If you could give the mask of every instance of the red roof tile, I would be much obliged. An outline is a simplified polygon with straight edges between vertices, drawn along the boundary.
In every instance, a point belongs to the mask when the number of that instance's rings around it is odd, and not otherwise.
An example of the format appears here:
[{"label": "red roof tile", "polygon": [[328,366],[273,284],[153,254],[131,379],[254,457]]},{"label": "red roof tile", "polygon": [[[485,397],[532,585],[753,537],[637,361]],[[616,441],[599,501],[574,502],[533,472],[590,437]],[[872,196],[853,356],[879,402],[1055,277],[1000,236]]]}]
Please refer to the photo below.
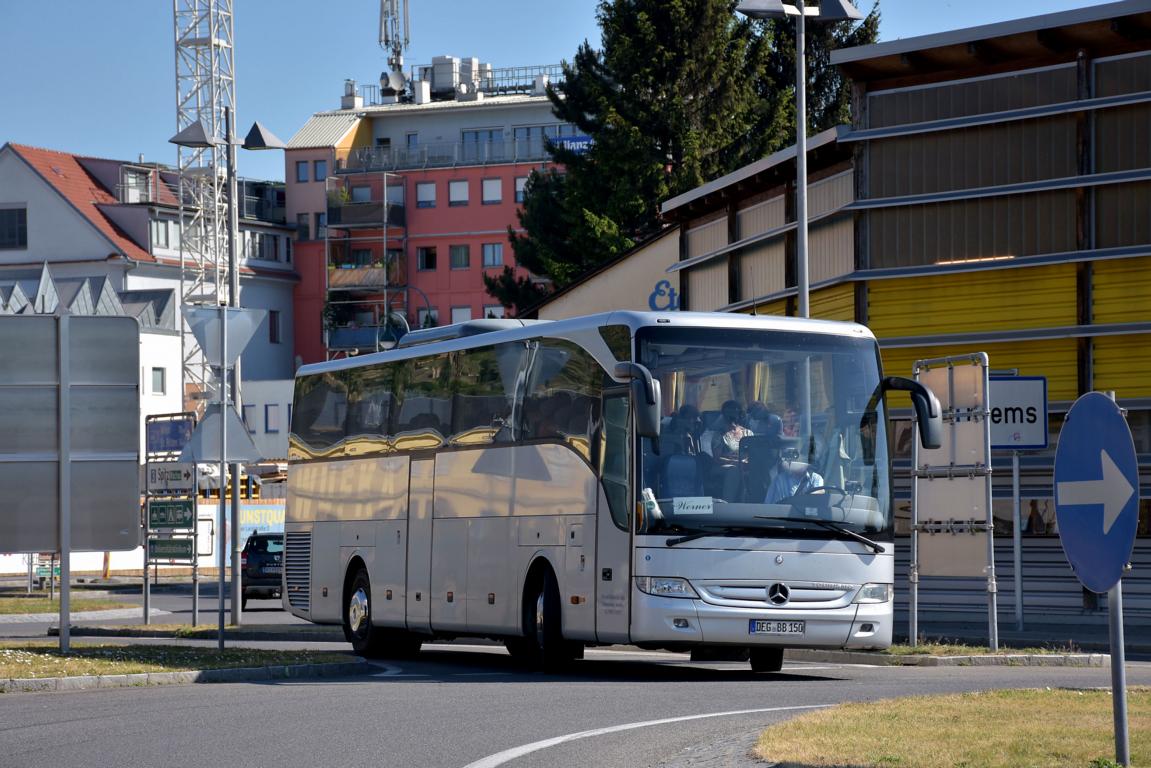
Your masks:
[{"label": "red roof tile", "polygon": [[98,205],[120,203],[116,196],[97,182],[78,161],[78,156],[68,153],[14,144],[8,145],[23,159],[51,186],[108,239],[119,252],[131,259],[141,261],[156,261],[149,252],[137,244],[99,210]]}]

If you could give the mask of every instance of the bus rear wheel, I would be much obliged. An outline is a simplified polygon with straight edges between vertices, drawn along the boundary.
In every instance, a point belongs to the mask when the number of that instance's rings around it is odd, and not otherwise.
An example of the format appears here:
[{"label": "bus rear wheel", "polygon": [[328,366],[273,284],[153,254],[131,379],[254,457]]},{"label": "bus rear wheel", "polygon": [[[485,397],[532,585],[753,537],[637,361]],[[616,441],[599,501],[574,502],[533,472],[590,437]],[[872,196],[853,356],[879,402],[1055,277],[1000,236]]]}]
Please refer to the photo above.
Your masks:
[{"label": "bus rear wheel", "polygon": [[506,644],[510,653],[515,657],[532,666],[544,669],[560,669],[572,661],[583,657],[583,643],[566,640],[562,637],[561,601],[557,581],[550,569],[535,581],[535,588],[527,593],[523,609],[523,619],[524,637],[510,639]]},{"label": "bus rear wheel", "polygon": [[750,651],[750,665],[753,672],[761,673],[766,672],[777,672],[782,669],[784,652],[783,647],[765,647],[763,648],[752,648]]}]

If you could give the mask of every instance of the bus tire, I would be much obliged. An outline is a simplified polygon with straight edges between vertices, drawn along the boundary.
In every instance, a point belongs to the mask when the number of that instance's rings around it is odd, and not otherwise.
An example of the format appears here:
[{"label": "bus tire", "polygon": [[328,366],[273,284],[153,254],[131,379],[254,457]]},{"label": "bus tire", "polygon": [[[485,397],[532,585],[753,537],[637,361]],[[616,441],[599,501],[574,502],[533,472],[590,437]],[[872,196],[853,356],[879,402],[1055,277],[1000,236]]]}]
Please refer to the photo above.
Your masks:
[{"label": "bus tire", "polygon": [[535,580],[533,589],[528,592],[524,607],[524,637],[515,639],[507,645],[510,653],[535,667],[548,670],[561,669],[574,660],[582,657],[582,643],[565,640],[562,635],[561,601],[557,581],[552,571],[548,568],[543,571],[542,577]]},{"label": "bus tire", "polygon": [[351,643],[356,654],[367,657],[377,657],[382,655],[382,632],[372,626],[372,610],[370,581],[366,568],[360,567],[355,573],[349,585],[344,602],[343,620],[345,635]]},{"label": "bus tire", "polygon": [[782,669],[784,652],[784,647],[757,647],[750,650],[750,665],[753,672],[761,673],[770,672],[778,672]]}]

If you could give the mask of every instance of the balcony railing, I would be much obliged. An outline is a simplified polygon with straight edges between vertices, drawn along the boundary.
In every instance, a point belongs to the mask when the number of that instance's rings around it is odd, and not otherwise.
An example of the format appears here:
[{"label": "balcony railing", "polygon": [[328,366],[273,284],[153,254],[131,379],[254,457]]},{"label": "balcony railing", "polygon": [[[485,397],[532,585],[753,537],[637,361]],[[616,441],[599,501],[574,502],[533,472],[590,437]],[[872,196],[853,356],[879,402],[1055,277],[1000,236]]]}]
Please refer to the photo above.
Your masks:
[{"label": "balcony railing", "polygon": [[367,147],[349,151],[341,170],[347,172],[370,171],[381,171],[477,165],[549,161],[551,157],[545,140],[540,138],[501,141],[437,143],[408,148]]},{"label": "balcony railing", "polygon": [[352,202],[329,198],[328,203],[328,227],[373,227],[382,228],[386,211],[388,225],[394,227],[404,227],[406,219],[404,205],[395,203],[385,204],[381,202]]}]

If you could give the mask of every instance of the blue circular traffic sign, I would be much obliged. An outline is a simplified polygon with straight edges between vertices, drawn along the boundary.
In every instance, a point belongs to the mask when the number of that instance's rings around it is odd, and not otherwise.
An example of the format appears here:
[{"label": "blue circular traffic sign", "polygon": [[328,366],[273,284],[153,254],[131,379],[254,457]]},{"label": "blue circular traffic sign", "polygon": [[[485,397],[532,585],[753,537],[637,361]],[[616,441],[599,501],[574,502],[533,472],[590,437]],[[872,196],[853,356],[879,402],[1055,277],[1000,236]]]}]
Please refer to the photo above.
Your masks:
[{"label": "blue circular traffic sign", "polygon": [[1097,391],[1080,396],[1069,411],[1059,435],[1054,471],[1054,492],[1059,535],[1066,556],[1083,587],[1098,593],[1105,593],[1119,581],[1132,553],[1138,522],[1139,487],[1137,458],[1130,430],[1120,410],[1113,400]]}]

